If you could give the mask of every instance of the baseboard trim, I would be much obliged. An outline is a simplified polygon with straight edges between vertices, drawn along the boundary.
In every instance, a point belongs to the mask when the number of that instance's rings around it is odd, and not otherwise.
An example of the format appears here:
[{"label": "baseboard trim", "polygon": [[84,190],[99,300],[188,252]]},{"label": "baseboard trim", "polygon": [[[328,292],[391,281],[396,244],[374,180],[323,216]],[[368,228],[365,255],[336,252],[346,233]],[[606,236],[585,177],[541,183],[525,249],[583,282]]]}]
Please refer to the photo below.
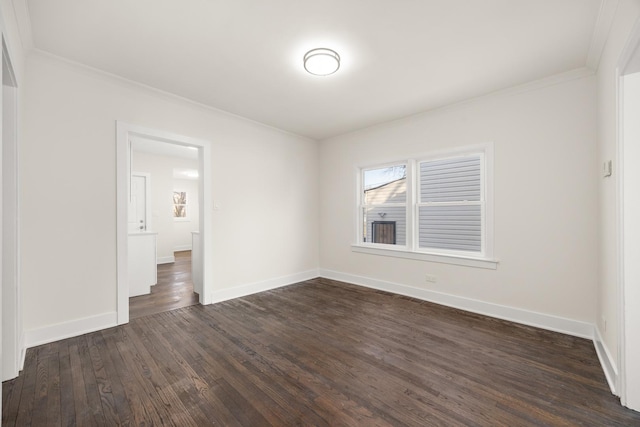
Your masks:
[{"label": "baseboard trim", "polygon": [[251,283],[231,288],[212,292],[212,303],[217,303],[241,297],[282,287],[312,279],[319,276],[319,270],[316,269],[279,277],[258,282]]},{"label": "baseboard trim", "polygon": [[594,329],[594,337],[593,339],[596,352],[601,365],[610,388],[612,393],[617,396],[619,396],[618,388],[619,380],[617,365],[602,338],[599,328],[596,326]]},{"label": "baseboard trim", "polygon": [[190,244],[188,245],[184,245],[178,246],[173,249],[174,252],[189,251],[193,250],[192,249],[192,245]]},{"label": "baseboard trim", "polygon": [[112,327],[117,326],[117,312],[114,311],[103,314],[51,325],[36,329],[25,331],[25,349],[61,340]]},{"label": "baseboard trim", "polygon": [[173,256],[167,256],[165,257],[157,257],[157,262],[158,266],[160,264],[174,263],[175,261],[175,257]]},{"label": "baseboard trim", "polygon": [[594,326],[589,323],[502,305],[457,296],[409,286],[351,274],[324,269],[320,269],[320,276],[326,278],[345,282],[415,298],[492,317],[566,334],[582,338],[594,339]]}]

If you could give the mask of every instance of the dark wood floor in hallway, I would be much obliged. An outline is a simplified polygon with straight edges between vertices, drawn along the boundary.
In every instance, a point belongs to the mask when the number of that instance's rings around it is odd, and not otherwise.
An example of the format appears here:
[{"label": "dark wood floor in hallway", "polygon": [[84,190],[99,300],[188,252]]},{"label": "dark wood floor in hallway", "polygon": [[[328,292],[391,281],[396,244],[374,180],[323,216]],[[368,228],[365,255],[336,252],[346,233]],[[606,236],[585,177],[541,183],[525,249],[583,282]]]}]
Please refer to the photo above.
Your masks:
[{"label": "dark wood floor in hallway", "polygon": [[151,294],[130,298],[130,318],[136,318],[188,306],[198,304],[198,295],[194,293],[191,272],[191,251],[174,252],[175,262],[171,263],[157,265],[157,273],[158,283],[151,287]]},{"label": "dark wood floor in hallway", "polygon": [[318,426],[627,426],[640,425],[640,414],[624,408],[609,391],[591,341],[493,319],[404,297],[324,279],[314,280],[205,307],[197,305],[134,319],[129,324],[29,349],[24,370],[17,379],[4,383],[2,425],[34,426],[78,425],[275,426],[311,425]]}]

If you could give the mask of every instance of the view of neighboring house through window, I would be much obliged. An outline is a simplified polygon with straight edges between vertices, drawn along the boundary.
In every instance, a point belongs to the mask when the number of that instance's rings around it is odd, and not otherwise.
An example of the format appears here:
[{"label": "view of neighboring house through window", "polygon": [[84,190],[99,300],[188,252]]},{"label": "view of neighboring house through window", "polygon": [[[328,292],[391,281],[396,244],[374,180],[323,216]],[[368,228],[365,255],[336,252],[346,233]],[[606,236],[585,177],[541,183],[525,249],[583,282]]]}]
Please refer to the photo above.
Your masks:
[{"label": "view of neighboring house through window", "polygon": [[492,187],[486,177],[491,175],[492,153],[491,143],[407,160],[399,163],[361,168],[359,219],[361,226],[358,246],[374,247],[391,249],[418,253],[489,259],[492,255],[492,214],[491,205]]},{"label": "view of neighboring house through window", "polygon": [[418,221],[419,249],[427,248],[476,252],[481,252],[482,222],[482,204],[481,155],[474,155],[419,162],[419,183],[420,199],[418,205]]},{"label": "view of neighboring house through window", "polygon": [[398,245],[405,245],[406,241],[407,205],[406,164],[398,164],[371,169],[366,169],[362,171],[363,193],[362,197],[363,227],[363,242]]}]

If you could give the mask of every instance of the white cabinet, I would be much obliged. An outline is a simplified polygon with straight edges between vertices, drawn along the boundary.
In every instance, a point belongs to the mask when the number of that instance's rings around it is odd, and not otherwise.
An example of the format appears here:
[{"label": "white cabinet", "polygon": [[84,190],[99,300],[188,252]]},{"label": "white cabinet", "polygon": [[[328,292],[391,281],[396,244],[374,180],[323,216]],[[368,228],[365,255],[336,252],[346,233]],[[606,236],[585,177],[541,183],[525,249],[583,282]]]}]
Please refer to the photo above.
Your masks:
[{"label": "white cabinet", "polygon": [[199,231],[193,231],[192,234],[192,254],[191,263],[192,281],[194,289],[194,292],[198,293],[201,303],[203,299],[202,291],[203,293],[202,264],[202,245]]},{"label": "white cabinet", "polygon": [[147,232],[128,233],[128,257],[129,297],[150,294],[150,288],[157,283],[157,266],[156,262],[157,250],[157,233]]}]

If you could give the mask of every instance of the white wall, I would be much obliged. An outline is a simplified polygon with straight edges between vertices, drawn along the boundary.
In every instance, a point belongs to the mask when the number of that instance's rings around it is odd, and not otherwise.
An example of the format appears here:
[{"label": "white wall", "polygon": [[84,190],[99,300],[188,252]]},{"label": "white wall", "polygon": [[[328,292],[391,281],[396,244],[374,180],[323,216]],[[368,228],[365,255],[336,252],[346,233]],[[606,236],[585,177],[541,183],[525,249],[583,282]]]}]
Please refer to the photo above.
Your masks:
[{"label": "white wall", "polygon": [[621,54],[634,24],[640,15],[640,2],[633,0],[619,0],[615,18],[601,60],[597,75],[597,138],[598,168],[604,161],[614,160],[612,179],[601,178],[599,182],[599,237],[598,314],[595,319],[597,327],[602,335],[603,342],[614,370],[619,360],[620,331],[618,327],[620,312],[620,301],[618,263],[619,253],[617,235],[617,197],[616,178],[618,165],[616,163],[617,117],[616,68]]},{"label": "white wall", "polygon": [[28,59],[26,78],[26,124],[23,137],[22,170],[22,267],[25,307],[25,328],[39,337],[56,323],[72,322],[116,310],[116,120],[210,141],[212,145],[212,197],[220,207],[212,216],[213,255],[206,262],[212,263],[214,289],[220,290],[316,270],[318,265],[318,207],[318,150],[315,142],[126,82],[34,52]]},{"label": "white wall", "polygon": [[[577,72],[556,84],[534,84],[522,89],[486,97],[463,104],[415,116],[323,141],[321,147],[321,269],[447,294],[588,323],[595,321],[597,278],[597,179],[595,133],[595,76]],[[496,270],[490,270],[351,252],[350,246],[354,241],[356,208],[355,169],[357,165],[364,165],[432,151],[481,143],[493,142],[495,149],[495,257],[501,260]],[[426,273],[437,276],[437,284],[426,284]]]},{"label": "white wall", "polygon": [[[199,231],[198,180],[176,179],[172,176],[174,168],[198,170],[198,161],[134,151],[132,155],[132,168],[134,172],[150,173],[150,207],[148,231],[157,232],[157,257],[162,262],[172,262],[168,259],[173,258],[175,250],[191,250],[192,231]],[[188,220],[175,221],[172,212],[173,207],[172,198],[174,190],[183,190],[188,192]]]}]

